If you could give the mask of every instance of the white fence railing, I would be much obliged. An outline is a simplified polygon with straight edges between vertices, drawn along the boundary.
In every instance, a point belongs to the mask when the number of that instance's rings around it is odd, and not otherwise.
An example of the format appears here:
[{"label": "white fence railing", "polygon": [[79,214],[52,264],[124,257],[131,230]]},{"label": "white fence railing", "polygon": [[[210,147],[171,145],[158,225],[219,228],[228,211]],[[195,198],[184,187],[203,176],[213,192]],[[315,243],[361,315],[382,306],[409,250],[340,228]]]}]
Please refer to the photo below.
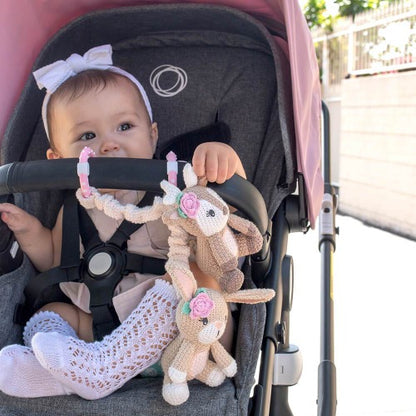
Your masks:
[{"label": "white fence railing", "polygon": [[353,76],[397,71],[401,70],[416,69],[416,0],[402,0],[393,3],[386,7],[376,9],[357,15],[354,22],[350,19],[341,19],[337,22],[334,32],[330,34],[324,34],[314,31],[313,36],[321,69],[323,86],[339,85],[342,79],[349,76]]}]

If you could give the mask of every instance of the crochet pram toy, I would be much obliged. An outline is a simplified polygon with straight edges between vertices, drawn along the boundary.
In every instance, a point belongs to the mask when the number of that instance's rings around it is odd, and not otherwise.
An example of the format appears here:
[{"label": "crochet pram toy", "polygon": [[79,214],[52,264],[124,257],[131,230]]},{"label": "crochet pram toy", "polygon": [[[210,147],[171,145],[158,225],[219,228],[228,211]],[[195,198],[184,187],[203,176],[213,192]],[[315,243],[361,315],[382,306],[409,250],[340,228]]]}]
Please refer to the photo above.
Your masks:
[{"label": "crochet pram toy", "polygon": [[[227,204],[210,188],[197,185],[198,180],[190,164],[186,164],[183,172],[186,188],[182,191],[173,184],[167,181],[162,181],[161,186],[166,194],[163,199],[163,203],[169,207],[163,215],[163,221],[168,227],[171,233],[169,240],[169,260],[166,266],[167,270],[172,267],[172,262],[176,262],[174,269],[181,268],[188,273],[189,267],[188,259],[191,255],[191,246],[193,246],[196,262],[202,271],[216,278],[222,290],[229,293],[236,292],[242,285],[245,276],[238,268],[238,258],[244,256],[258,252],[262,246],[263,239],[256,226],[251,222],[231,213]],[[230,229],[238,230],[238,235]]]},{"label": "crochet pram toy", "polygon": [[[269,301],[276,293],[270,289],[255,289],[241,290],[234,293],[221,293],[215,290],[206,288],[197,288],[195,279],[172,267],[169,271],[173,282],[180,295],[181,299],[177,308],[176,321],[179,331],[179,335],[165,350],[162,357],[162,366],[164,373],[162,396],[170,405],[179,405],[185,402],[189,396],[188,380],[196,379],[212,387],[218,386],[224,381],[225,377],[232,377],[236,374],[237,368],[236,361],[224,348],[219,341],[225,330],[228,318],[227,302],[252,304]],[[209,358],[210,352],[214,360]]]},{"label": "crochet pram toy", "polygon": [[[167,272],[173,261],[175,270],[181,269],[183,273],[193,276],[189,266],[189,259],[194,253],[196,262],[201,270],[215,278],[223,291],[230,293],[237,291],[242,285],[244,278],[243,274],[238,268],[238,258],[258,252],[262,246],[263,239],[257,228],[253,223],[234,214],[230,213],[228,206],[216,192],[209,188],[197,185],[198,179],[190,164],[186,164],[183,171],[186,188],[182,191],[173,183],[163,180],[160,185],[165,192],[163,199],[156,197],[152,206],[140,208],[132,204],[122,205],[110,195],[102,195],[94,188],[89,188],[84,173],[80,175],[83,185],[77,194],[80,203],[86,208],[96,207],[110,217],[118,219],[124,218],[133,223],[143,223],[161,218],[170,230],[168,261],[166,265]],[[86,163],[83,150],[79,163]],[[172,176],[172,171],[168,173]],[[233,232],[231,228],[238,232]]]},{"label": "crochet pram toy", "polygon": [[[261,249],[262,237],[256,226],[251,222],[231,213],[227,205],[216,192],[207,187],[197,185],[198,180],[190,164],[186,164],[183,171],[186,188],[181,191],[177,185],[171,159],[168,168],[169,181],[163,180],[160,185],[165,192],[164,199],[157,197],[151,207],[139,208],[133,204],[122,205],[110,195],[101,195],[95,188],[90,188],[83,169],[80,176],[82,187],[76,194],[80,202],[85,208],[97,207],[111,217],[118,219],[124,218],[134,223],[142,223],[161,218],[170,230],[168,259],[165,266],[180,297],[176,318],[179,334],[163,353],[162,366],[165,375],[162,394],[165,400],[172,405],[180,405],[190,397],[187,382],[195,378],[212,387],[220,385],[226,377],[233,377],[237,370],[236,362],[218,341],[225,331],[228,318],[228,302],[252,304],[269,301],[276,293],[270,289],[260,289],[240,290],[245,275],[238,269],[238,258],[255,253]],[[200,269],[216,278],[222,291],[198,287],[189,265],[192,252]],[[92,155],[86,147],[81,155],[79,163],[87,163],[88,156]],[[209,359],[210,352],[215,362]],[[235,234],[230,227],[239,232]]]}]

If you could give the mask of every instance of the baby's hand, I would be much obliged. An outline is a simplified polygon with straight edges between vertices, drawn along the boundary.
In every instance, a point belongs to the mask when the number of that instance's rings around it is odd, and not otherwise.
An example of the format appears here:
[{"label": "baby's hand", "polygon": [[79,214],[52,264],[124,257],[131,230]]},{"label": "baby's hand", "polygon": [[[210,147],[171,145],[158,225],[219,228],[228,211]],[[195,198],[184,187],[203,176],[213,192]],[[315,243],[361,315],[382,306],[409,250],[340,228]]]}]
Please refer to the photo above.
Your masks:
[{"label": "baby's hand", "polygon": [[15,234],[23,233],[31,229],[35,222],[37,222],[36,218],[29,214],[25,211],[18,207],[12,204],[8,203],[0,204],[0,208],[1,218],[7,225]]},{"label": "baby's hand", "polygon": [[231,178],[236,173],[245,178],[245,173],[240,159],[236,152],[228,145],[220,142],[207,142],[199,145],[195,150],[192,161],[194,171],[199,178],[205,178],[210,182],[215,182],[220,184]]}]

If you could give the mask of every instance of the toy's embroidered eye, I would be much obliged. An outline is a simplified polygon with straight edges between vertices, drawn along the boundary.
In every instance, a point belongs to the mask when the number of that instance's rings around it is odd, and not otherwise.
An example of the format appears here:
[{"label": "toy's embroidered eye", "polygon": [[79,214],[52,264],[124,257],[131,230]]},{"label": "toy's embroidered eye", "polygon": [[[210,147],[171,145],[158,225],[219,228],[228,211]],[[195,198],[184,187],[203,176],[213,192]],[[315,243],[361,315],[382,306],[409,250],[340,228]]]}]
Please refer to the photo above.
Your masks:
[{"label": "toy's embroidered eye", "polygon": [[204,318],[200,319],[200,322],[202,322],[204,326],[208,324],[208,319],[207,318]]},{"label": "toy's embroidered eye", "polygon": [[210,209],[210,210],[206,212],[206,216],[208,217],[209,216],[214,217],[215,215],[215,211],[212,209]]}]

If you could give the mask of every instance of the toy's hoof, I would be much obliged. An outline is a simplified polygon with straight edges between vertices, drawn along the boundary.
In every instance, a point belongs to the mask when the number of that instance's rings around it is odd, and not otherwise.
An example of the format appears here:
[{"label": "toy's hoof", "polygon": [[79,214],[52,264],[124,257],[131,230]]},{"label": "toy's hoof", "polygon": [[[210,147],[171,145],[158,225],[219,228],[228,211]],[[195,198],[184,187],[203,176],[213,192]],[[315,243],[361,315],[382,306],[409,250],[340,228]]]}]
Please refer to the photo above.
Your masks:
[{"label": "toy's hoof", "polygon": [[166,402],[174,406],[180,405],[186,401],[189,397],[189,389],[186,383],[176,384],[171,383],[163,385],[162,395]]},{"label": "toy's hoof", "polygon": [[225,374],[218,368],[214,368],[210,373],[207,378],[206,384],[211,387],[216,387],[222,384],[225,379]]},{"label": "toy's hoof", "polygon": [[224,374],[228,377],[234,377],[237,371],[237,365],[235,360],[233,360],[233,362],[227,367],[223,369]]},{"label": "toy's hoof", "polygon": [[168,372],[169,377],[170,377],[173,382],[173,383],[178,384],[185,383],[186,381],[186,372],[183,372],[178,370],[173,367],[169,367]]}]

